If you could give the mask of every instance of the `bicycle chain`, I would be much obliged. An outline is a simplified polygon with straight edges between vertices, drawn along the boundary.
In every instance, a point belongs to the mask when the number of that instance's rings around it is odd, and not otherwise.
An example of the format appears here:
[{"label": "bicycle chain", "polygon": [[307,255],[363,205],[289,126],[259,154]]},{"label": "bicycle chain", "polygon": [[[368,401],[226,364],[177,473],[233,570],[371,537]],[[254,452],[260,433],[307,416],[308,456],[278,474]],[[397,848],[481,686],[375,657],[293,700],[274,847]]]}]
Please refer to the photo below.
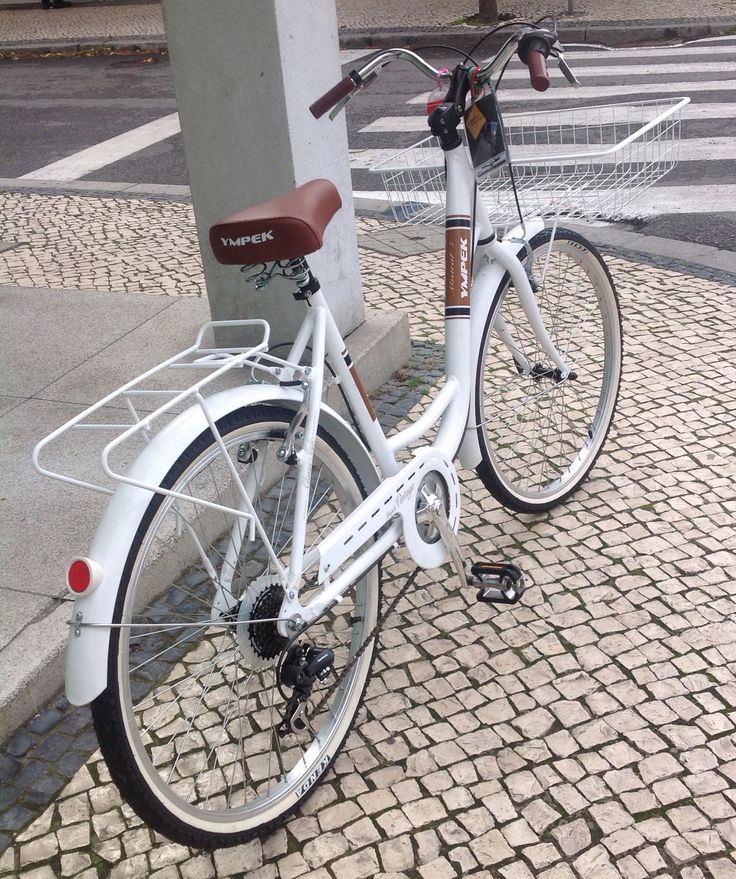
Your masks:
[{"label": "bicycle chain", "polygon": [[347,675],[368,646],[377,636],[381,627],[389,615],[417,578],[421,568],[417,566],[405,583],[378,620],[374,627],[341,673],[325,692],[320,701],[313,709],[313,716],[318,715],[328,700]]}]

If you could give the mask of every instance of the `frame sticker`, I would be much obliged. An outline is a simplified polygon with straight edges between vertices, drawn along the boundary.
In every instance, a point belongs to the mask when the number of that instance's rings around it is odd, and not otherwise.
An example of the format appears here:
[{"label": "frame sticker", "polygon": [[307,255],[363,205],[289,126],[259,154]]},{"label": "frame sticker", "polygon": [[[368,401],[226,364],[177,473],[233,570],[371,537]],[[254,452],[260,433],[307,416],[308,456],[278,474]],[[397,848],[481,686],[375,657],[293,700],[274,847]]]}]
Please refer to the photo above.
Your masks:
[{"label": "frame sticker", "polygon": [[[445,297],[446,315],[454,317],[469,316],[471,277],[471,224],[470,217],[448,216],[446,223],[446,260]],[[467,314],[459,313],[467,310]],[[451,309],[454,313],[447,313]]]}]

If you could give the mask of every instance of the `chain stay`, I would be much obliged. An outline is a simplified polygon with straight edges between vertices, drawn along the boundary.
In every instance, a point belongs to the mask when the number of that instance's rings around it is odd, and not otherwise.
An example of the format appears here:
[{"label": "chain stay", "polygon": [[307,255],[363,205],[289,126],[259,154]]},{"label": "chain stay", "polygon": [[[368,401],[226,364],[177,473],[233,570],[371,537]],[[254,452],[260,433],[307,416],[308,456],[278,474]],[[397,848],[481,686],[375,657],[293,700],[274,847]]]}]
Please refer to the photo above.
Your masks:
[{"label": "chain stay", "polygon": [[390,614],[415,581],[421,569],[417,566],[380,617],[375,625],[344,669],[322,696],[321,701],[313,708],[313,715],[318,714],[332,695],[349,673],[354,665],[369,645],[377,636],[382,626]]}]

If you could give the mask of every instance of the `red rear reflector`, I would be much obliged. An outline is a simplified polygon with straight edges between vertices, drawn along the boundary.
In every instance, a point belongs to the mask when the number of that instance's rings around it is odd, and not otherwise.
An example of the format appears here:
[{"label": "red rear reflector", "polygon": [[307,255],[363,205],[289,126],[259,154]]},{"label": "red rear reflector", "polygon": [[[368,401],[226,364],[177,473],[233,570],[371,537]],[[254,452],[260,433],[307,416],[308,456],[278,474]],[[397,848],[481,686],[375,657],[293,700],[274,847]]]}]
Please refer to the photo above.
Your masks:
[{"label": "red rear reflector", "polygon": [[67,574],[67,583],[71,591],[77,594],[80,594],[87,590],[92,580],[92,574],[85,560],[81,559],[76,559],[70,564]]}]

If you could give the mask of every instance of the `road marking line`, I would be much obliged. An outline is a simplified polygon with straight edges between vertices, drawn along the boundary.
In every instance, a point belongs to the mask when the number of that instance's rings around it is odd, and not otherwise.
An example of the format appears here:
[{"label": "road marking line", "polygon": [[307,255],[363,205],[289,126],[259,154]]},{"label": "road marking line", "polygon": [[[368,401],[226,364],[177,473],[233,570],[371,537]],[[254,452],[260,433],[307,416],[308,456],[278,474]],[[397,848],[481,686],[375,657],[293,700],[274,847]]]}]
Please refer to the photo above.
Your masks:
[{"label": "road marking line", "polygon": [[[630,75],[644,76],[649,75],[665,75],[679,73],[689,76],[696,73],[728,73],[733,72],[736,66],[736,60],[711,62],[691,62],[672,64],[654,64],[595,66],[571,65],[579,80],[585,85],[590,78],[620,77]],[[514,80],[529,80],[528,70],[520,66],[506,71],[503,81]],[[565,80],[555,61],[549,60],[548,65],[550,76],[554,79]],[[641,83],[642,90],[646,90],[651,83]]]},{"label": "road marking line", "polygon": [[[634,218],[673,213],[680,214],[700,213],[707,214],[718,210],[718,205],[729,206],[736,204],[736,184],[713,185],[654,186],[644,194],[639,195],[632,203],[621,211],[620,218]],[[375,191],[354,191],[353,196],[357,199],[367,199],[385,202],[388,207],[388,195],[383,189]]]},{"label": "road marking line", "polygon": [[180,132],[178,113],[172,113],[78,152],[65,158],[24,175],[18,179],[65,181],[77,180],[92,172],[111,164]]},{"label": "road marking line", "polygon": [[[688,138],[680,141],[677,156],[680,162],[699,161],[723,161],[736,160],[736,138],[729,137]],[[576,152],[580,154],[608,148],[611,144],[584,146],[538,145],[518,146],[514,152],[513,142],[510,147],[512,159],[530,158],[535,155],[546,156],[567,152]],[[378,163],[398,155],[403,150],[366,148],[350,150],[350,167],[354,170],[370,169]],[[610,164],[624,160],[628,163],[637,161],[635,146],[633,152],[628,148],[625,157],[614,153],[604,157],[603,163]],[[439,149],[433,150],[429,148],[426,154],[428,162],[436,155],[438,168],[442,166],[442,155]],[[669,151],[672,147],[663,145],[662,152]],[[642,160],[646,155],[647,147],[643,147]]]},{"label": "road marking line", "polygon": [[[688,95],[693,92],[704,91],[736,91],[736,80],[720,80],[718,81],[706,81],[626,84],[614,86],[591,86],[574,89],[567,87],[556,88],[543,94],[536,93],[526,88],[500,89],[501,104],[508,103],[551,101],[563,100],[570,102],[591,98],[601,99],[614,96],[645,95],[651,99],[666,94]],[[429,91],[408,100],[407,104],[426,104]]]},{"label": "road marking line", "polygon": [[588,58],[592,60],[626,58],[657,58],[662,55],[662,61],[670,61],[674,63],[681,63],[684,55],[701,56],[706,56],[729,54],[736,54],[736,42],[726,45],[708,45],[696,46],[691,44],[674,47],[670,46],[652,47],[618,48],[607,51],[589,51],[572,49],[564,51],[565,57],[580,60]]},{"label": "road marking line", "polygon": [[703,213],[713,213],[736,205],[736,185],[732,184],[720,185],[712,184],[697,186],[693,185],[679,186],[654,186],[637,199],[621,213],[623,217],[633,218],[673,213],[678,214]]},{"label": "road marking line", "polygon": [[[425,132],[429,133],[425,114],[410,116],[380,117],[359,130],[360,133]],[[736,103],[691,103],[680,110],[682,120],[698,120],[703,119],[732,121],[736,116]],[[587,110],[581,110],[578,115],[571,110],[563,109],[548,112],[565,112],[565,122],[585,122]],[[513,114],[504,114],[504,120],[507,125],[513,126]],[[601,113],[601,117],[604,122],[607,114]]]}]

